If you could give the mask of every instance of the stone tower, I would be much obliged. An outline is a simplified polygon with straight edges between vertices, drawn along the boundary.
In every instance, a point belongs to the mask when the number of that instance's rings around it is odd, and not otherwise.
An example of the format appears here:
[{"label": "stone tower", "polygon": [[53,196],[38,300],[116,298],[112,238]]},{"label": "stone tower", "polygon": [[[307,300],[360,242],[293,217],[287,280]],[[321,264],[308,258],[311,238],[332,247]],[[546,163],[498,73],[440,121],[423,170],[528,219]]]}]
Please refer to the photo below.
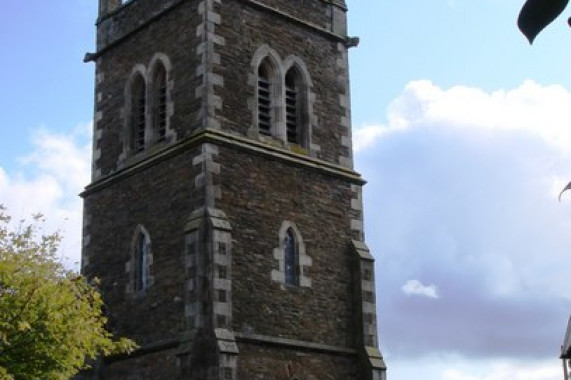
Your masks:
[{"label": "stone tower", "polygon": [[101,359],[83,378],[129,380],[298,379],[379,380],[385,378],[385,366],[377,344],[373,258],[364,242],[361,189],[365,181],[353,169],[347,51],[357,40],[347,36],[345,0],[100,0],[97,24],[97,51],[85,57],[96,64],[95,110],[92,181],[84,190],[84,225],[82,270],[88,277],[99,276],[112,331],[135,340],[141,347],[130,356]]}]

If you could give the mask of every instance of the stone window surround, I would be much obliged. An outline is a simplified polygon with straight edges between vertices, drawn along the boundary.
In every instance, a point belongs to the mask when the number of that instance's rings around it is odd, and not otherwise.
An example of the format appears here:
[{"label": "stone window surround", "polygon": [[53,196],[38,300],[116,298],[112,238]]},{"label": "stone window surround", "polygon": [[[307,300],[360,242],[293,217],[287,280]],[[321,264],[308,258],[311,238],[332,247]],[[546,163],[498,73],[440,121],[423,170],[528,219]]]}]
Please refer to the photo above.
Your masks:
[{"label": "stone window surround", "polygon": [[168,56],[162,53],[155,53],[147,67],[140,63],[134,65],[127,81],[125,88],[125,104],[122,111],[123,125],[124,123],[122,136],[123,144],[123,150],[119,158],[119,167],[131,156],[137,155],[137,152],[133,152],[132,131],[133,128],[131,114],[133,109],[132,98],[132,88],[136,78],[141,77],[145,83],[146,91],[145,122],[145,150],[158,143],[158,127],[153,113],[156,109],[154,102],[156,101],[154,79],[157,71],[161,65],[165,72],[166,90],[166,129],[164,142],[169,143],[176,141],[176,132],[170,128],[170,119],[174,111],[174,107],[171,95],[173,87],[173,82],[170,76],[172,69],[172,65]]},{"label": "stone window surround", "polygon": [[[282,60],[277,52],[268,45],[264,44],[257,49],[251,61],[251,72],[248,82],[253,88],[254,98],[249,100],[253,123],[252,128],[249,134],[263,141],[268,139],[281,142],[284,146],[295,145],[287,143],[286,112],[286,94],[285,77],[290,70],[294,70],[301,83],[300,109],[302,114],[300,119],[303,123],[300,127],[300,146],[309,151],[319,150],[318,146],[312,145],[312,131],[317,119],[313,112],[313,103],[316,95],[312,92],[313,84],[306,65],[300,57],[291,54]],[[274,107],[272,114],[271,138],[259,133],[258,112],[258,72],[260,65],[268,63],[271,69],[269,74],[273,74],[272,84],[271,101]]]},{"label": "stone window surround", "polygon": [[295,286],[286,283],[285,276],[285,247],[284,243],[287,231],[292,229],[297,245],[297,250],[298,282],[297,286],[302,287],[311,287],[312,285],[311,278],[308,277],[306,268],[312,266],[312,259],[306,253],[305,245],[301,234],[295,223],[287,220],[283,222],[278,234],[279,243],[277,247],[273,249],[273,258],[278,261],[278,269],[273,269],[271,272],[271,277],[272,281],[279,282],[282,286],[283,289],[290,286]]},{"label": "stone window surround", "polygon": [[[135,229],[130,246],[129,260],[127,261],[125,270],[128,276],[129,282],[128,280],[126,292],[135,296],[144,295],[148,289],[154,285],[154,278],[152,269],[153,263],[153,257],[151,240],[150,235],[144,226],[139,224]],[[144,273],[146,278],[143,282],[146,286],[141,289],[137,289],[137,268],[139,264],[138,250],[141,236],[144,236],[146,243],[146,258],[145,262],[146,266]]]}]

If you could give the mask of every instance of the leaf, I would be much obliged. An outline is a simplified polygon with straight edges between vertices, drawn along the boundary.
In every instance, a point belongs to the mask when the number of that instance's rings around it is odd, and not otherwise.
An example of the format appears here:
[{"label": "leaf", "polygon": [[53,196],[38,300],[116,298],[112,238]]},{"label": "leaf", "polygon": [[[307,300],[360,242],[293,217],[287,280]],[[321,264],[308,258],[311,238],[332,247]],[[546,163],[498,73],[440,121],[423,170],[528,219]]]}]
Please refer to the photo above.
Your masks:
[{"label": "leaf", "polygon": [[521,10],[518,19],[518,26],[520,30],[526,37],[531,45],[539,33],[562,13],[567,5],[569,0],[527,0]]},{"label": "leaf", "polygon": [[6,210],[0,203],[0,380],[28,380],[32,379],[53,380],[69,379],[86,366],[85,359],[107,354],[129,353],[136,348],[136,344],[128,339],[117,339],[106,329],[107,319],[103,312],[103,301],[96,288],[89,284],[86,278],[65,268],[56,253],[61,238],[58,232],[43,234],[41,215],[33,219],[31,226],[24,221],[14,227],[10,225],[10,218],[6,214]]},{"label": "leaf", "polygon": [[571,189],[571,183],[570,181],[560,193],[558,198],[559,202],[561,201],[561,197],[563,193],[567,190]]},{"label": "leaf", "polygon": [[23,332],[31,329],[32,328],[29,322],[25,321],[19,321],[18,324],[18,330],[19,332]]}]

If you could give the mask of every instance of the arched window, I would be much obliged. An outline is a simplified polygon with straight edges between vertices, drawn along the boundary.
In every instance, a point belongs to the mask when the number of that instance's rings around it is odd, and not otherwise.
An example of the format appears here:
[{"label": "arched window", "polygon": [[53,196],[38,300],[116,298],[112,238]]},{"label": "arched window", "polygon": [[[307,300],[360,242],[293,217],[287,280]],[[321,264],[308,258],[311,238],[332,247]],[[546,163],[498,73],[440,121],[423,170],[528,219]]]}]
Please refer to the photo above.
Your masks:
[{"label": "arched window", "polygon": [[129,278],[128,284],[126,288],[127,293],[131,294],[137,297],[147,294],[147,290],[154,286],[153,265],[152,243],[150,236],[144,226],[138,225],[133,234],[130,247],[129,260],[125,268]]},{"label": "arched window", "polygon": [[167,89],[166,70],[162,64],[158,64],[153,77],[153,128],[154,138],[157,142],[164,141],[166,136],[167,118]]},{"label": "arched window", "polygon": [[148,243],[146,235],[142,232],[140,232],[138,238],[135,255],[135,291],[141,291],[147,289],[148,269]]},{"label": "arched window", "polygon": [[266,58],[262,62],[258,68],[257,93],[258,115],[258,125],[259,133],[266,135],[272,135],[272,127],[274,122],[272,112],[273,105],[272,96],[274,90],[273,77],[273,71],[269,62]]},{"label": "arched window", "polygon": [[291,285],[298,285],[298,250],[297,243],[295,238],[295,234],[292,228],[288,228],[285,235],[284,242],[284,265],[285,283]]},{"label": "arched window", "polygon": [[[312,154],[311,149],[319,150],[319,146],[312,143],[312,126],[316,124],[318,120],[313,110],[315,95],[312,91],[313,85],[309,71],[301,58],[294,55],[287,56],[283,61],[275,50],[264,44],[256,52],[251,62],[252,71],[248,77],[248,82],[252,87],[254,97],[248,100],[252,114],[252,127],[247,133],[256,132],[261,141],[281,141],[280,146],[287,148],[299,154]],[[265,137],[271,136],[272,140]]]},{"label": "arched window", "polygon": [[312,265],[312,261],[311,257],[307,255],[303,238],[294,222],[284,220],[278,234],[279,238],[279,245],[273,249],[273,256],[277,261],[277,268],[271,270],[271,276],[272,280],[281,284],[299,287],[312,287],[309,269]]},{"label": "arched window", "polygon": [[145,147],[146,111],[146,89],[145,82],[142,76],[138,75],[134,80],[131,89],[131,132],[132,134],[131,139],[133,152],[136,153],[143,151]]},{"label": "arched window", "polygon": [[288,70],[285,77],[286,95],[285,101],[286,113],[286,136],[289,143],[305,146],[306,113],[305,86],[301,75],[295,66]]}]

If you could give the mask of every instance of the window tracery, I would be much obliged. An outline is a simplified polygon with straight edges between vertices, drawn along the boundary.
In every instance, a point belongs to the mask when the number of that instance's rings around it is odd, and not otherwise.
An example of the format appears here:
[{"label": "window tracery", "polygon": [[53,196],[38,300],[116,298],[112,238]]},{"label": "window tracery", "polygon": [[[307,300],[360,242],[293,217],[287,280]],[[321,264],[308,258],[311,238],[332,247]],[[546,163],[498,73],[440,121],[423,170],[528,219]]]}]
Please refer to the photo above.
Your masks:
[{"label": "window tracery", "polygon": [[311,281],[308,270],[312,265],[312,259],[306,254],[306,250],[301,233],[293,222],[288,221],[284,221],[279,232],[279,246],[275,248],[273,255],[277,262],[277,269],[272,270],[271,279],[284,285],[299,287],[311,287]]},{"label": "window tracery", "polygon": [[276,53],[266,45],[262,45],[255,54],[252,61],[255,71],[255,102],[254,123],[261,138],[272,137],[277,140],[281,140],[286,145],[293,145],[308,149],[311,145],[311,114],[312,106],[310,93],[311,81],[307,70],[301,59],[295,56],[288,56],[283,62]]}]

